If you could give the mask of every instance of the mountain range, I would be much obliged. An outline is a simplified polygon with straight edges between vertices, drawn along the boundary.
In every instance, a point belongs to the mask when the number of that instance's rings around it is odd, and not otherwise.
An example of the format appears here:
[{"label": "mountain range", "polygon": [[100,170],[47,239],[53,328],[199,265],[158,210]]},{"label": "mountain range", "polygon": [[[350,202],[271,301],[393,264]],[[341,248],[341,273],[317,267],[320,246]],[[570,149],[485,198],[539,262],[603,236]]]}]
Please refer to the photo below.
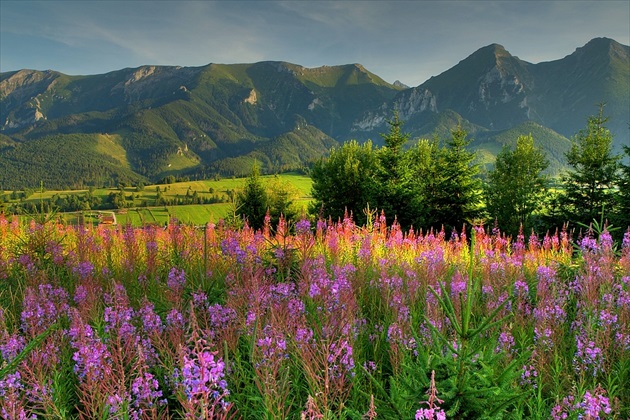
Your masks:
[{"label": "mountain range", "polygon": [[553,61],[534,64],[518,59],[497,43],[481,48],[451,68],[416,87],[388,83],[359,64],[310,68],[284,62],[262,62],[250,64],[211,64],[200,67],[148,66],[129,68],[98,75],[70,76],[54,71],[23,70],[0,73],[0,190],[39,186],[42,180],[47,189],[157,181],[169,175],[199,177],[242,175],[250,172],[254,161],[258,161],[266,173],[298,169],[326,154],[330,148],[350,139],[380,143],[395,109],[413,138],[448,138],[451,129],[459,124],[467,130],[481,163],[490,165],[504,144],[513,145],[520,134],[531,134],[548,155],[551,175],[564,169],[564,153],[570,148],[571,138],[586,125],[587,116],[598,113],[598,103],[604,103],[616,152],[630,144],[630,48],[608,38],[596,38],[566,57]]}]

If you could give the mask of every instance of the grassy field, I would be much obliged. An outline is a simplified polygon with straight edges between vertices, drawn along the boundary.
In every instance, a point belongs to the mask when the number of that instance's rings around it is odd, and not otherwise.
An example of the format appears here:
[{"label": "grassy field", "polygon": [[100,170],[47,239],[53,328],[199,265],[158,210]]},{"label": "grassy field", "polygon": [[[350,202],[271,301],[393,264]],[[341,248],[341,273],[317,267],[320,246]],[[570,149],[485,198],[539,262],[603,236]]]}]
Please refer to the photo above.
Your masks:
[{"label": "grassy field", "polygon": [[[181,182],[170,184],[148,185],[139,192],[136,187],[124,187],[124,194],[128,200],[129,208],[115,210],[118,225],[130,223],[134,225],[153,224],[163,225],[172,217],[186,223],[201,224],[225,218],[233,207],[230,196],[244,187],[246,178],[227,178],[216,180],[204,180]],[[284,174],[261,176],[263,183],[271,188],[276,184],[281,184],[286,186],[294,192],[296,206],[306,208],[311,199],[311,191],[312,181],[310,177],[303,175],[291,173]],[[174,205],[156,206],[157,188],[159,188],[163,198],[168,201],[176,200],[196,192],[200,198],[214,198],[221,202],[209,204]],[[87,195],[88,189],[83,190],[52,190],[32,193],[25,201],[38,205],[42,201],[50,200],[56,196],[65,197],[69,195]],[[99,221],[94,212],[87,211],[60,214],[67,223],[74,224],[81,222],[97,224]],[[118,193],[120,189],[114,188],[92,189],[93,195],[104,200],[112,193]],[[9,203],[20,201],[11,199],[12,191],[4,191],[0,194]]]},{"label": "grassy field", "polygon": [[206,205],[194,205],[168,206],[148,208],[138,208],[121,213],[117,212],[117,222],[121,224],[144,225],[148,224],[165,225],[170,219],[175,218],[185,223],[199,225],[218,220],[225,217],[229,213],[231,206],[228,202]]}]

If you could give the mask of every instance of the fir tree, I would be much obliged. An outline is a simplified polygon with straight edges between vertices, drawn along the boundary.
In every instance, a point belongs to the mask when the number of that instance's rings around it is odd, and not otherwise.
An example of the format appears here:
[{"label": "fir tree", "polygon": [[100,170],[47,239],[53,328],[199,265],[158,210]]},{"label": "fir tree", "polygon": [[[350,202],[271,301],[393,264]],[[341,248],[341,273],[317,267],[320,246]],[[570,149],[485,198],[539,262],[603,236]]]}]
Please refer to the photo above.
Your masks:
[{"label": "fir tree", "polygon": [[261,229],[264,224],[264,220],[268,206],[268,197],[265,188],[260,179],[259,167],[255,162],[250,175],[246,180],[244,189],[237,194],[237,203],[236,214],[241,217],[247,220],[249,226],[255,229]]},{"label": "fir tree", "polygon": [[563,178],[565,192],[560,199],[565,221],[587,225],[594,221],[599,221],[605,218],[615,210],[616,201],[614,188],[618,181],[618,172],[620,165],[620,156],[612,154],[612,135],[605,125],[608,120],[603,114],[603,105],[600,105],[599,113],[588,118],[587,127],[578,133],[573,140],[573,145],[566,155],[568,163],[572,167]]},{"label": "fir tree", "polygon": [[433,183],[432,190],[427,196],[427,204],[431,212],[430,217],[431,225],[438,228],[442,225],[449,231],[453,229],[461,229],[464,224],[472,224],[481,214],[481,181],[478,177],[479,171],[479,166],[473,163],[476,155],[465,148],[471,143],[467,138],[467,133],[459,126],[452,131],[452,137],[447,141],[446,146],[440,150],[436,162],[435,173],[438,177],[430,181]]},{"label": "fir tree", "polygon": [[548,162],[542,150],[534,146],[534,139],[530,136],[519,136],[514,151],[506,147],[497,155],[495,167],[489,174],[485,192],[486,207],[490,217],[496,220],[500,229],[516,237],[522,225],[526,232],[533,228],[532,215],[541,209],[547,189],[548,180],[541,174],[548,166]]}]

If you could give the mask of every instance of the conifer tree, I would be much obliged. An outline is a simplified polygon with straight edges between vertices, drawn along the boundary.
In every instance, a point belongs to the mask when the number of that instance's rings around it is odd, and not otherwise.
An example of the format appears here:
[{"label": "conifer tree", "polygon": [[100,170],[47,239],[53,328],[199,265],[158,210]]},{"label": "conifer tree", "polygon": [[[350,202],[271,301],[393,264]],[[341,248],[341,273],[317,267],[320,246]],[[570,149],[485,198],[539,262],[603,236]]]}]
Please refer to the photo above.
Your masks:
[{"label": "conifer tree", "polygon": [[268,206],[268,197],[265,188],[260,179],[259,168],[257,162],[253,166],[251,174],[246,180],[244,189],[237,194],[237,202],[236,214],[241,217],[247,220],[250,227],[254,229],[262,229]]},{"label": "conifer tree", "polygon": [[351,141],[339,147],[332,150],[329,157],[316,162],[311,171],[311,177],[313,181],[312,190],[313,202],[310,207],[311,213],[325,218],[330,217],[335,221],[343,217],[346,210],[352,214],[356,223],[363,224],[366,220],[362,212],[368,205],[376,209],[377,183],[375,178],[378,162],[370,141],[360,146],[356,141]]},{"label": "conifer tree", "polygon": [[379,160],[378,181],[378,206],[392,222],[395,217],[403,228],[409,228],[413,218],[410,205],[412,197],[411,185],[409,177],[409,167],[405,159],[406,153],[403,153],[402,148],[407,142],[410,134],[402,132],[403,123],[400,119],[397,111],[395,111],[393,119],[388,121],[389,129],[388,134],[381,134],[386,145],[379,150],[378,156]]},{"label": "conifer tree", "polygon": [[542,150],[534,146],[534,141],[531,135],[527,136],[519,136],[514,150],[504,147],[502,151],[497,155],[495,167],[489,174],[485,192],[486,207],[490,217],[496,220],[501,230],[515,237],[518,233],[521,225],[526,233],[533,228],[532,215],[541,209],[547,189],[548,180],[542,174],[549,164]]},{"label": "conifer tree", "polygon": [[616,193],[614,189],[618,181],[618,172],[620,165],[620,156],[612,153],[612,135],[605,125],[608,120],[603,114],[603,103],[597,115],[588,117],[586,128],[582,130],[574,137],[572,146],[566,155],[568,163],[572,167],[563,178],[564,192],[560,199],[563,211],[563,216],[566,221],[588,225],[594,221],[605,219],[614,212],[616,203]]},{"label": "conifer tree", "polygon": [[440,149],[436,161],[435,173],[438,177],[433,180],[432,190],[427,196],[427,204],[431,211],[430,220],[432,226],[438,228],[442,225],[449,231],[454,229],[460,230],[464,224],[472,224],[481,214],[482,188],[481,181],[478,177],[479,171],[479,166],[473,163],[475,156],[475,152],[470,152],[466,148],[470,143],[464,130],[459,126],[451,132],[452,136],[446,143],[446,147]]}]

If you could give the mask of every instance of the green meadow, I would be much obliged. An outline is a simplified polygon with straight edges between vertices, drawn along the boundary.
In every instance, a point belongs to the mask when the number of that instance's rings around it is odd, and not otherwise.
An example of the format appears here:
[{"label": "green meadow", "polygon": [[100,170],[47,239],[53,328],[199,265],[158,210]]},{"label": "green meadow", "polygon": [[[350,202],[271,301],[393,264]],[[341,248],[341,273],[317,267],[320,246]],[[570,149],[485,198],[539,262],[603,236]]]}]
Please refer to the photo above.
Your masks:
[{"label": "green meadow", "polygon": [[[115,213],[117,224],[145,225],[150,224],[164,225],[173,217],[183,222],[197,225],[222,219],[234,211],[233,197],[244,185],[247,178],[226,178],[222,179],[189,181],[169,184],[161,184],[147,185],[140,189],[134,186],[125,186],[122,191],[126,199],[126,207],[112,210],[90,210],[61,213],[57,215],[70,224],[84,223],[99,224],[98,213]],[[0,193],[5,206],[18,202],[32,203],[39,208],[41,204],[59,197],[63,198],[72,195],[84,196],[89,193],[104,201],[112,194],[118,194],[122,189],[116,188],[98,188],[90,190],[43,190],[29,193],[28,198],[12,198],[13,191],[4,191]],[[311,200],[312,179],[308,176],[294,173],[261,176],[262,183],[270,188],[278,184],[285,186],[291,191],[296,205],[305,209]],[[162,198],[168,202],[176,201],[196,193],[199,198],[217,201],[211,204],[157,205],[156,200],[158,196],[158,188]]]}]

